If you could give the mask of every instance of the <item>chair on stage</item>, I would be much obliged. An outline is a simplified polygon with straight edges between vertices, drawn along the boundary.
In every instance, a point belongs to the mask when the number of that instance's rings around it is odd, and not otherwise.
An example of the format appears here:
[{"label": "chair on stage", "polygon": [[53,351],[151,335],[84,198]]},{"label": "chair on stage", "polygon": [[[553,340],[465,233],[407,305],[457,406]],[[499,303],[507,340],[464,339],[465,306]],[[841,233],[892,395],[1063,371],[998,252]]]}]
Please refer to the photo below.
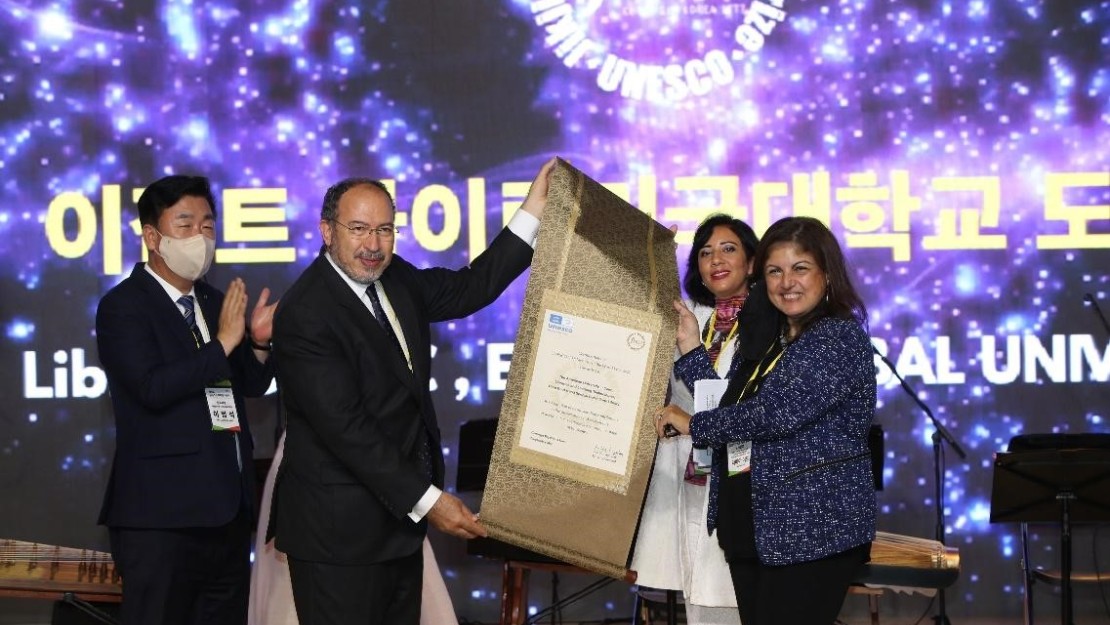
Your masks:
[{"label": "chair on stage", "polygon": [[637,586],[632,619],[632,625],[677,625],[680,606],[685,605],[682,591],[655,589],[641,586]]},{"label": "chair on stage", "polygon": [[[1063,569],[1058,566],[1050,568],[1034,563],[1034,558],[1030,554],[1031,548],[1037,544],[1041,538],[1049,540],[1059,539],[1059,529],[1051,526],[1043,526],[1055,535],[1040,537],[1037,532],[1039,524],[1030,529],[1030,523],[1021,523],[1022,564],[1023,581],[1025,596],[1025,625],[1034,625],[1033,613],[1036,588],[1039,584],[1047,587],[1058,593],[1062,592],[1064,577]],[[1110,558],[1103,557],[1096,563],[1100,566],[1093,570],[1077,570],[1073,567],[1070,573],[1070,582],[1074,587],[1085,588],[1096,588],[1101,584],[1100,591],[1110,597]],[[1095,534],[1086,536],[1073,528],[1072,545],[1090,544],[1092,550],[1097,549],[1099,544],[1096,528],[1092,530]],[[1102,541],[1110,539],[1104,534]],[[1106,552],[1105,545],[1101,549]]]},{"label": "chair on stage", "polygon": [[[998,453],[995,458],[991,502],[991,522],[1019,522],[1024,593],[1024,623],[1030,625],[1034,623],[1034,594],[1037,583],[1058,588],[1061,596],[1061,624],[1073,624],[1073,585],[1094,586],[1102,585],[1102,592],[1110,592],[1110,570],[1077,571],[1073,569],[1073,544],[1076,526],[1096,526],[1110,522],[1110,434],[1032,434],[1012,437],[1006,453]],[[1059,536],[1059,568],[1046,568],[1033,563],[1029,548],[1043,529]],[[1095,564],[1110,569],[1110,557],[1099,563],[1096,553]]]}]

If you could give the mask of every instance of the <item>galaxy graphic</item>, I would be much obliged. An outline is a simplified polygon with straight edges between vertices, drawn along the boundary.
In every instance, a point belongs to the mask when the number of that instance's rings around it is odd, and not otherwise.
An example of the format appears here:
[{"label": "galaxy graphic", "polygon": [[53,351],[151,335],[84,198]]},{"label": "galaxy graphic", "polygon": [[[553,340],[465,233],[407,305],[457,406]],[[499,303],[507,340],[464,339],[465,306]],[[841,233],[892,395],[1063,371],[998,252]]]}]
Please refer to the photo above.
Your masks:
[{"label": "galaxy graphic", "polygon": [[[993,459],[1018,434],[1110,432],[1110,333],[1099,313],[1110,314],[1110,13],[1107,0],[846,0],[824,3],[807,0],[568,0],[197,2],[191,0],[0,2],[0,441],[0,538],[107,549],[106,531],[95,523],[113,449],[113,420],[92,331],[97,300],[143,259],[135,202],[144,185],[170,172],[207,175],[217,188],[219,253],[208,279],[221,288],[240,275],[253,298],[266,285],[279,296],[319,252],[318,210],[326,187],[346,176],[381,177],[396,191],[400,255],[421,266],[462,266],[479,253],[517,207],[540,164],[557,154],[661,222],[678,225],[681,267],[696,223],[713,211],[735,213],[761,232],[778,217],[803,213],[826,220],[843,243],[868,309],[873,341],[965,453],[942,442],[944,539],[961,551],[961,578],[946,594],[951,615],[1021,614],[1021,557],[1017,524],[990,524]],[[437,326],[434,344],[434,389],[452,488],[460,423],[497,417],[526,282],[523,276],[493,306],[465,320]],[[878,421],[886,432],[879,529],[925,538],[936,535],[934,423],[878,357]],[[436,539],[437,553],[460,618],[495,621],[500,599],[500,565],[468,556],[462,543]],[[566,614],[593,620],[631,614],[632,590],[618,583]],[[1110,568],[1110,530],[1077,537],[1075,561]],[[1060,561],[1056,532],[1034,532],[1034,560],[1052,567]],[[916,616],[929,609],[929,598],[910,594],[884,602],[884,611]],[[1106,616],[1099,597],[1088,603],[1076,606]],[[547,591],[532,593],[535,607],[547,604]]]}]

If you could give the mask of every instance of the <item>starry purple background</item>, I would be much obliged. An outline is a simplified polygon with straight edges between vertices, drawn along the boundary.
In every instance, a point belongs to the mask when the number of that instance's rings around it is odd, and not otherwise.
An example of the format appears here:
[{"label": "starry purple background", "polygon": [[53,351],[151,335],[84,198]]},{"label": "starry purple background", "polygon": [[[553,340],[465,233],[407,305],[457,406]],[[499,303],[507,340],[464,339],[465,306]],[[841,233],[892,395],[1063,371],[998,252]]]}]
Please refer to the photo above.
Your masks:
[{"label": "starry purple background", "polygon": [[[1035,335],[1048,349],[1052,335],[1090,335],[1102,361],[1107,362],[1107,336],[1083,295],[1090,292],[1108,313],[1110,245],[1071,250],[1037,249],[1037,235],[1066,233],[1066,224],[1044,218],[1044,173],[1088,172],[1104,176],[1102,185],[1068,190],[1069,204],[1101,206],[1088,231],[1110,237],[1110,2],[860,0],[831,3],[785,0],[786,18],[767,36],[764,47],[734,63],[735,79],[703,96],[662,103],[627,98],[598,89],[595,69],[564,65],[544,43],[544,32],[524,0],[457,3],[411,0],[403,2],[197,3],[180,1],[26,4],[4,0],[0,13],[0,354],[6,374],[0,388],[0,485],[13,502],[0,512],[0,537],[105,548],[104,532],[93,524],[113,448],[109,399],[23,399],[23,352],[36,351],[40,385],[50,376],[54,351],[81,347],[96,366],[93,317],[98,297],[121,278],[104,275],[100,241],[81,259],[63,259],[46,243],[46,209],[61,192],[83,193],[99,208],[103,185],[122,185],[124,200],[123,269],[138,260],[139,242],[125,226],[135,215],[130,191],[170,172],[203,173],[220,188],[278,187],[287,189],[286,215],[296,263],[216,266],[210,277],[216,285],[242,274],[255,292],[265,284],[280,294],[317,252],[316,214],[325,187],[348,174],[395,179],[402,213],[429,184],[447,185],[463,200],[462,234],[447,251],[429,252],[410,236],[398,241],[399,253],[419,263],[458,266],[468,261],[467,178],[485,178],[488,233],[500,225],[501,183],[529,181],[542,161],[558,153],[601,182],[630,185],[633,204],[650,202],[639,181],[653,174],[657,220],[667,223],[669,206],[714,207],[714,193],[682,190],[676,179],[686,176],[738,176],[740,216],[750,219],[754,184],[791,181],[792,174],[828,173],[835,190],[853,173],[905,170],[922,209],[911,214],[911,260],[895,262],[889,250],[848,249],[870,313],[872,335],[886,342],[892,359],[916,372],[921,362],[901,353],[910,336],[932,351],[939,336],[951,339],[953,367],[967,374],[964,384],[935,383],[915,372],[906,378],[967,451],[967,460],[945,451],[946,541],[962,549],[962,579],[949,591],[951,614],[1019,613],[1020,572],[1015,526],[989,524],[992,455],[1019,432],[1108,432],[1106,364],[1098,379],[1052,383],[1040,369],[1036,380],[993,386],[981,375],[979,336]],[[672,3],[669,13],[650,12],[647,2],[572,1],[590,37],[624,58],[662,65],[701,56],[707,47],[728,48],[744,5],[703,0]],[[485,344],[512,342],[524,286],[522,278],[490,310],[437,330],[436,393],[452,475],[458,423],[498,415],[500,392],[487,390]],[[881,387],[877,419],[888,433],[880,528],[914,536],[933,536],[932,425],[895,382]],[[1000,181],[1002,251],[931,251],[921,245],[952,200],[928,185],[939,176],[990,176]],[[440,556],[460,617],[492,619],[500,592],[497,565],[468,558],[458,544],[439,540]],[[627,614],[627,591],[614,589],[580,610],[591,617]],[[908,614],[926,609],[917,597],[893,602]],[[839,204],[832,201],[833,229],[844,234]],[[774,203],[774,217],[791,213],[788,198]],[[1051,565],[1054,543],[1047,539],[1039,547]],[[675,220],[688,233],[697,218]]]}]

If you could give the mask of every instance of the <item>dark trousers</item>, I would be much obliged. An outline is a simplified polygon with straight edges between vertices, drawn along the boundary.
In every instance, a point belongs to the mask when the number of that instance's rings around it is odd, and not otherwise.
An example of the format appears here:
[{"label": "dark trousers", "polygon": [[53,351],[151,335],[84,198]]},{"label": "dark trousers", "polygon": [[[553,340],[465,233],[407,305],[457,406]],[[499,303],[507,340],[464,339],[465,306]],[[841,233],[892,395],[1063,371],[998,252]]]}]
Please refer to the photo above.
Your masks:
[{"label": "dark trousers", "polygon": [[830,625],[835,622],[844,602],[848,587],[869,557],[870,543],[819,560],[783,566],[765,566],[754,558],[729,558],[728,563],[736,594],[741,620],[744,625]]},{"label": "dark trousers", "polygon": [[121,625],[245,625],[247,618],[250,569],[250,516],[242,510],[233,521],[226,525],[212,528],[144,529],[114,527],[109,529],[112,554],[123,581],[123,600],[120,617]]},{"label": "dark trousers", "polygon": [[419,550],[412,555],[373,565],[336,565],[288,558],[294,599],[300,625],[419,625],[423,576],[423,552]]}]

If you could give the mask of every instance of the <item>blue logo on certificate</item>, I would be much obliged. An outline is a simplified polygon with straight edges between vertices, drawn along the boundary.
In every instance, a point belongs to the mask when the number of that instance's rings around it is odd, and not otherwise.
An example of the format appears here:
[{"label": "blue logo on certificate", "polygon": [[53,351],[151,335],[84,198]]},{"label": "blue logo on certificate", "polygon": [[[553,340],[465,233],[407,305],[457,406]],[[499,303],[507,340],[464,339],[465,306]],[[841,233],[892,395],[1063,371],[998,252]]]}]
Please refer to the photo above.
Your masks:
[{"label": "blue logo on certificate", "polygon": [[550,331],[569,333],[573,332],[573,318],[559,313],[548,311],[548,318],[547,329]]}]

